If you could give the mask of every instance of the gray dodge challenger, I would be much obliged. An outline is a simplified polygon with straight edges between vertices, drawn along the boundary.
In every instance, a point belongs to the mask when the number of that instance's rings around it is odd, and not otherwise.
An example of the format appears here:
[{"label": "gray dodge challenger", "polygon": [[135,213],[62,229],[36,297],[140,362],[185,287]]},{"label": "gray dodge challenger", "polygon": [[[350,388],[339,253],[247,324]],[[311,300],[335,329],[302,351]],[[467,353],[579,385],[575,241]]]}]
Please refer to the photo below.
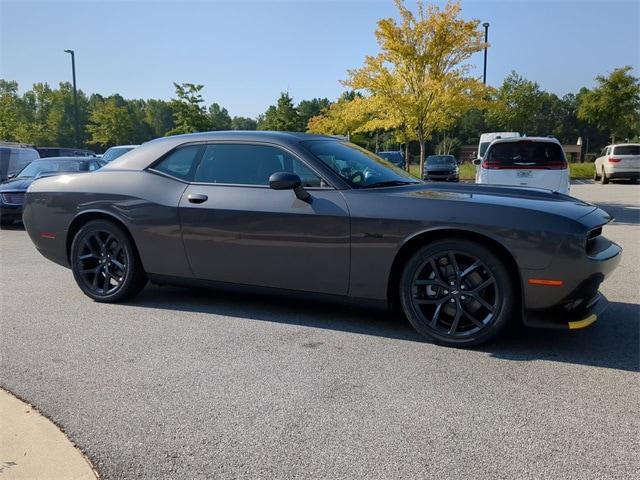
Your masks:
[{"label": "gray dodge challenger", "polygon": [[70,268],[83,293],[99,302],[117,302],[132,298],[148,283],[256,290],[337,298],[382,304],[402,311],[417,331],[432,341],[451,346],[472,346],[491,340],[513,321],[536,327],[577,329],[595,322],[608,301],[598,292],[599,285],[620,261],[621,247],[602,236],[602,229],[612,218],[598,207],[563,194],[541,189],[464,184],[426,184],[364,149],[338,138],[298,133],[233,131],[191,134],[163,138],[148,142],[92,173],[64,175],[36,180],[27,191],[23,219],[29,235],[42,256]]}]

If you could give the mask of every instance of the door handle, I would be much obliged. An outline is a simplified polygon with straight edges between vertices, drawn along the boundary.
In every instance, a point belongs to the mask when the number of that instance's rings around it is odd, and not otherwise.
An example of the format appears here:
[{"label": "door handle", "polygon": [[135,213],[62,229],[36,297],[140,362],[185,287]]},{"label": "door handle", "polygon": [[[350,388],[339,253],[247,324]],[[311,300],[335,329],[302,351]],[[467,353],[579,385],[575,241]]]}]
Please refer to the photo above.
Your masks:
[{"label": "door handle", "polygon": [[208,200],[208,196],[203,194],[190,194],[186,197],[190,203],[199,204],[200,204]]}]

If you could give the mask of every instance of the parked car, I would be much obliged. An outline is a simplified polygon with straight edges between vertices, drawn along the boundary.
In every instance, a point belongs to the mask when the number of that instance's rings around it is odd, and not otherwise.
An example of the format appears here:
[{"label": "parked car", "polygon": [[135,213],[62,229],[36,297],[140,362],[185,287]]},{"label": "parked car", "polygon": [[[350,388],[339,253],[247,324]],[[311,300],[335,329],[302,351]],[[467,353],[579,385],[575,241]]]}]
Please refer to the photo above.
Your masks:
[{"label": "parked car", "polygon": [[457,159],[452,155],[431,155],[426,158],[424,166],[423,179],[436,181],[438,180],[459,182],[459,169]]},{"label": "parked car", "polygon": [[562,193],[568,193],[570,188],[570,178],[568,165],[561,144],[555,138],[545,137],[520,137],[518,138],[505,138],[493,140],[485,154],[483,159],[478,159],[473,162],[476,166],[476,183],[480,184],[503,185],[512,185],[543,188]]},{"label": "parked car", "polygon": [[101,159],[106,162],[112,161],[124,154],[130,151],[139,146],[140,145],[122,145],[120,146],[115,146],[111,147],[102,155]]},{"label": "parked car", "polygon": [[640,144],[616,144],[614,145],[609,145],[603,149],[600,155],[595,161],[595,167],[594,180],[599,181],[603,184],[607,184],[610,179],[626,178],[637,182],[640,177]]},{"label": "parked car", "polygon": [[398,167],[404,169],[406,165],[405,157],[402,151],[381,151],[376,153],[377,155],[393,164]]},{"label": "parked car", "polygon": [[39,152],[40,158],[57,157],[74,157],[95,156],[95,152],[90,150],[74,148],[60,147],[35,147],[38,152]]},{"label": "parked car", "polygon": [[26,191],[35,179],[75,172],[89,172],[99,169],[103,164],[96,159],[88,157],[51,157],[43,159],[36,159],[23,168],[17,175],[8,181],[0,184],[0,224],[4,226],[11,225],[15,220],[21,220]]},{"label": "parked car", "polygon": [[235,131],[172,136],[149,142],[91,174],[46,178],[34,182],[27,193],[23,218],[28,234],[42,256],[70,268],[81,291],[98,302],[119,302],[137,295],[146,283],[209,286],[309,295],[319,294],[400,307],[416,330],[428,338],[446,345],[469,346],[485,342],[522,317],[526,325],[576,329],[594,322],[608,303],[598,292],[599,285],[620,261],[621,248],[600,234],[611,218],[603,209],[564,195],[536,189],[422,182],[360,147],[335,138],[300,133]]},{"label": "parked car", "polygon": [[515,138],[520,137],[520,132],[490,132],[481,134],[479,141],[478,149],[476,157],[481,159],[485,154],[487,149],[491,142],[497,139],[508,138]]},{"label": "parked car", "polygon": [[38,151],[30,147],[21,144],[9,143],[2,142],[4,143],[0,143],[0,182],[3,182],[15,176],[20,170],[39,157]]}]

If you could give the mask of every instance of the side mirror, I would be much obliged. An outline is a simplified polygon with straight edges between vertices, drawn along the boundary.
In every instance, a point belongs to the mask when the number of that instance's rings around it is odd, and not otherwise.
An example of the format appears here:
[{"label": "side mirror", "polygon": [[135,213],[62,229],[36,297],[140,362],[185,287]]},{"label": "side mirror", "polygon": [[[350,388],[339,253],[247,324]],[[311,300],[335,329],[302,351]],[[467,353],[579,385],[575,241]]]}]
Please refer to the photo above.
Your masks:
[{"label": "side mirror", "polygon": [[474,165],[479,166],[481,165],[482,159],[478,158],[477,158],[472,161],[472,162]]},{"label": "side mirror", "polygon": [[16,175],[16,173],[11,173],[7,175],[6,179],[9,180],[15,177]]},{"label": "side mirror", "polygon": [[269,187],[275,190],[293,190],[297,198],[306,202],[311,202],[311,195],[302,186],[300,177],[294,173],[286,172],[276,172],[271,175],[269,179]]}]

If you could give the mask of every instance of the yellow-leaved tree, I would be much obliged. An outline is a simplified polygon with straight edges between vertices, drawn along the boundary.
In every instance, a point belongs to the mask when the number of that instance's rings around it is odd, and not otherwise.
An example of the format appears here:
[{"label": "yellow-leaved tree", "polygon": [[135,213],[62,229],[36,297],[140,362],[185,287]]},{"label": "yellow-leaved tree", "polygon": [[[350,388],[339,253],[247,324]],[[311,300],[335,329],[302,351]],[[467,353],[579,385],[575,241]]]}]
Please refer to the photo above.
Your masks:
[{"label": "yellow-leaved tree", "polygon": [[[381,51],[377,56],[367,56],[362,67],[349,71],[345,85],[364,94],[359,103],[340,107],[347,110],[361,109],[365,120],[356,127],[357,131],[371,131],[375,129],[400,129],[404,138],[417,140],[420,145],[420,171],[424,170],[425,144],[435,132],[446,130],[465,111],[482,103],[485,89],[481,82],[469,75],[470,67],[466,62],[471,55],[483,49],[485,45],[478,20],[466,20],[460,17],[461,8],[459,1],[450,1],[441,9],[435,5],[427,5],[419,0],[416,14],[407,8],[402,0],[395,0],[400,16],[400,22],[390,18],[380,20],[375,34]],[[357,112],[350,112],[349,118],[358,118]]]}]

